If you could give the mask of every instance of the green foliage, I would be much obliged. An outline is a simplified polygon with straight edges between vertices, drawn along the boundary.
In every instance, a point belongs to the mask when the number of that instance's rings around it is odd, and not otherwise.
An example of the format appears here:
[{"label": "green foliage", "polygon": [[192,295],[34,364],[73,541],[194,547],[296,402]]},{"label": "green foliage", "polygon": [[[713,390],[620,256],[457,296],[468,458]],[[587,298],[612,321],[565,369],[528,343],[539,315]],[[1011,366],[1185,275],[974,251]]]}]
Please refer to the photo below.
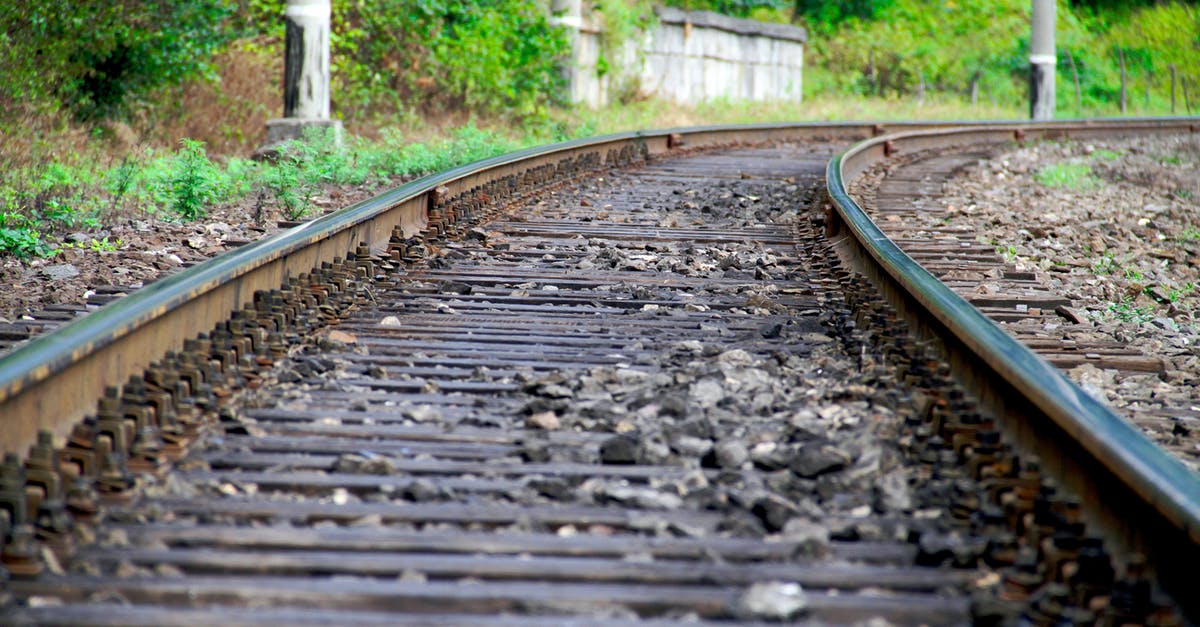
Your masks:
[{"label": "green foliage", "polygon": [[802,16],[806,18],[806,23],[812,24],[819,32],[826,33],[842,23],[853,19],[865,21],[873,19],[892,4],[894,0],[794,0],[794,11],[797,17]]},{"label": "green foliage", "polygon": [[1035,180],[1040,184],[1047,187],[1078,190],[1094,188],[1101,182],[1093,174],[1090,167],[1087,163],[1072,161],[1064,161],[1042,167],[1035,175]]},{"label": "green foliage", "polygon": [[208,58],[234,35],[223,25],[233,8],[228,0],[151,1],[79,2],[68,0],[43,0],[0,11],[0,106],[39,107],[53,109],[65,106],[81,119],[94,119],[123,114],[134,100],[145,97],[157,88],[208,74]]},{"label": "green foliage", "polygon": [[[948,93],[1009,105],[1025,105],[1028,96],[1029,0],[990,0],[986,2],[899,0],[846,0],[831,2],[797,0],[796,17],[811,33],[804,76],[807,94],[822,93],[895,98],[921,94],[930,99]],[[1181,82],[1186,76],[1192,85],[1200,85],[1200,12],[1194,2],[1168,1],[1153,2],[1084,2],[1083,6],[1059,5],[1057,21],[1057,108],[1062,115],[1116,114],[1120,88],[1118,50],[1125,58],[1129,112],[1170,113],[1170,68],[1176,68],[1177,113],[1185,113]]]},{"label": "green foliage", "polygon": [[264,181],[283,211],[284,216],[289,220],[298,220],[308,214],[312,208],[311,199],[316,190],[304,180],[302,162],[294,152],[281,155],[275,164],[264,173]]},{"label": "green foliage", "polygon": [[31,223],[27,218],[18,214],[3,212],[0,216],[0,255],[9,255],[21,258],[33,256],[47,257],[55,254],[56,249],[42,240],[41,234]]},{"label": "green foliage", "polygon": [[1104,275],[1111,274],[1114,270],[1116,266],[1116,262],[1111,252],[1105,252],[1102,256],[1096,259],[1092,264],[1092,269],[1095,274],[1100,275]]},{"label": "green foliage", "polygon": [[210,161],[202,142],[186,139],[181,141],[181,148],[177,154],[170,158],[157,184],[160,198],[165,195],[169,209],[185,221],[195,220],[205,215],[209,206],[225,198],[226,185],[223,174],[214,163]]},{"label": "green foliage", "polygon": [[88,250],[94,252],[111,252],[116,250],[125,244],[119,237],[115,242],[110,242],[107,236],[100,239],[92,239],[86,243],[63,243],[61,247],[63,249]]},{"label": "green foliage", "polygon": [[1109,303],[1103,312],[1108,317],[1123,322],[1130,322],[1138,324],[1144,324],[1153,320],[1156,316],[1154,308],[1150,306],[1136,305],[1131,298],[1126,298],[1121,301],[1116,303]]},{"label": "green foliage", "polygon": [[518,116],[541,116],[562,92],[562,77],[557,63],[566,53],[565,31],[549,24],[544,7],[535,0],[386,0],[376,3],[334,3],[333,64],[334,94],[340,94],[336,106],[360,109],[383,106],[401,109],[405,102],[419,101],[428,107],[465,107],[480,111]]},{"label": "green foliage", "polygon": [[[756,12],[781,10],[791,6],[790,0],[679,0],[665,2],[664,4],[692,10],[705,10],[745,18],[752,17]],[[824,3],[813,0],[800,0],[797,4],[797,8],[802,3],[815,5],[828,4],[832,5],[866,3],[872,2],[874,0],[851,0],[845,3]]]}]

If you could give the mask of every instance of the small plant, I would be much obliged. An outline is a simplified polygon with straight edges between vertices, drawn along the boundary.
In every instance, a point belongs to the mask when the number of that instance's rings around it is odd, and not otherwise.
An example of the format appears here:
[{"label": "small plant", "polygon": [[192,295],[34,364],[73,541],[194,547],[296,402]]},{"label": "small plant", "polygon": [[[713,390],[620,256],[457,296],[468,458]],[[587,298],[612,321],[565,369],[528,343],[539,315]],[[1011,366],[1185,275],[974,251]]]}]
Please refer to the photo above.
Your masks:
[{"label": "small plant", "polygon": [[1124,278],[1127,280],[1138,282],[1142,281],[1144,279],[1144,275],[1138,270],[1134,268],[1124,268]]},{"label": "small plant", "polygon": [[300,158],[296,155],[284,153],[272,167],[268,169],[264,177],[267,186],[282,207],[284,215],[288,220],[298,220],[307,214],[311,209],[311,197],[313,193],[311,187],[304,182]]},{"label": "small plant", "polygon": [[1184,230],[1177,239],[1181,243],[1187,241],[1200,241],[1200,227],[1192,227]]},{"label": "small plant", "polygon": [[125,195],[134,188],[139,167],[137,161],[130,156],[126,156],[120,164],[108,171],[104,184],[105,190],[112,196],[112,208],[116,209],[120,207]]},{"label": "small plant", "polygon": [[1196,285],[1192,282],[1187,282],[1181,287],[1168,290],[1167,295],[1168,300],[1172,303],[1176,302],[1181,298],[1194,292]]},{"label": "small plant", "polygon": [[186,221],[198,219],[206,213],[208,207],[220,198],[222,185],[221,173],[213,163],[209,160],[202,142],[185,138],[182,142],[182,148],[176,156],[170,176],[170,186],[171,210]]},{"label": "small plant", "polygon": [[1092,267],[1093,272],[1098,275],[1106,275],[1110,274],[1114,271],[1116,263],[1111,253],[1106,251],[1100,258],[1093,262]]},{"label": "small plant", "polygon": [[1117,159],[1120,155],[1114,151],[1105,149],[1101,149],[1095,151],[1092,155],[1094,159],[1105,161],[1111,161]]},{"label": "small plant", "polygon": [[100,239],[93,239],[87,243],[76,243],[68,242],[62,244],[61,248],[68,250],[74,249],[77,250],[89,250],[95,252],[112,252],[124,245],[124,241],[118,238],[115,242],[110,242],[107,236]]},{"label": "small plant", "polygon": [[57,251],[54,247],[42,240],[40,232],[22,215],[7,213],[0,213],[0,254],[5,254],[20,258],[26,258],[32,256],[46,257],[54,255]]},{"label": "small plant", "polygon": [[1107,317],[1123,322],[1131,322],[1139,324],[1143,324],[1151,321],[1156,317],[1156,313],[1152,307],[1135,305],[1131,298],[1126,298],[1117,303],[1110,303],[1105,310]]},{"label": "small plant", "polygon": [[1093,188],[1099,186],[1099,180],[1093,174],[1090,167],[1086,163],[1072,162],[1062,162],[1045,166],[1036,173],[1034,178],[1040,184],[1047,187],[1080,190]]},{"label": "small plant", "polygon": [[1011,262],[1015,260],[1018,256],[1018,252],[1015,246],[1011,245],[1004,247],[997,246],[996,249],[997,253],[1001,255],[1006,261]]}]

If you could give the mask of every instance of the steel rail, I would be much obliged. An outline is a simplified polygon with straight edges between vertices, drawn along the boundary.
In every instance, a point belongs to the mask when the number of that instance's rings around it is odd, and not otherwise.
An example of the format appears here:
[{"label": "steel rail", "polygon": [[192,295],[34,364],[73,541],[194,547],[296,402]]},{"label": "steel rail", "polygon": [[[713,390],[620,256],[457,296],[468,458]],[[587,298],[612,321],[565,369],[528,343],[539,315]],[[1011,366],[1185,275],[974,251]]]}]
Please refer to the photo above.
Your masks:
[{"label": "steel rail", "polygon": [[1200,478],[1131,425],[1066,378],[1061,372],[1009,335],[1002,328],[920,266],[885,235],[848,192],[849,183],[893,154],[1045,138],[1093,138],[1135,133],[1194,133],[1200,129],[1194,118],[1111,124],[992,126],[893,134],[863,141],[834,158],[827,167],[827,189],[835,212],[829,231],[838,238],[843,258],[876,283],[899,311],[913,313],[902,317],[914,324],[920,336],[939,338],[958,377],[1002,420],[1009,435],[1041,457],[1042,466],[1079,497],[1084,511],[1097,516],[1105,536],[1125,559],[1134,551],[1146,555],[1164,589],[1180,603],[1191,620],[1196,620],[1200,609],[1194,595],[1194,569],[1200,561]]}]

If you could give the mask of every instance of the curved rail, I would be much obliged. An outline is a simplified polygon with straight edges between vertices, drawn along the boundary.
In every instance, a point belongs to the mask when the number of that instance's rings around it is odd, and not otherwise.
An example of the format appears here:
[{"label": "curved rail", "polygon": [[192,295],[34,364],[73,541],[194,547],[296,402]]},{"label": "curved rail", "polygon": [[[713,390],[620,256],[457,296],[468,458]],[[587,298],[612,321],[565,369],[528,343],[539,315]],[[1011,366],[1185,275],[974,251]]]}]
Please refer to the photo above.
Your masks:
[{"label": "curved rail", "polygon": [[[1200,129],[1194,120],[1163,120],[1158,123],[1118,127],[1101,124],[1057,128],[996,126],[897,134],[866,140],[845,151],[827,165],[827,186],[839,219],[835,229],[854,236],[846,239],[857,267],[884,288],[898,309],[919,309],[937,320],[922,330],[945,343],[954,363],[969,364],[978,379],[970,387],[1008,423],[1005,430],[1036,451],[1042,451],[1043,465],[1057,466],[1055,475],[1080,495],[1082,507],[1099,516],[1110,539],[1126,549],[1147,554],[1165,587],[1186,604],[1186,587],[1200,555],[1200,478],[1068,379],[1053,366],[1008,335],[1003,329],[933,276],[890,241],[847,192],[848,182],[894,153],[1041,138],[1113,136],[1125,132],[1191,133]],[[1082,480],[1082,476],[1108,478],[1099,488]]]}]

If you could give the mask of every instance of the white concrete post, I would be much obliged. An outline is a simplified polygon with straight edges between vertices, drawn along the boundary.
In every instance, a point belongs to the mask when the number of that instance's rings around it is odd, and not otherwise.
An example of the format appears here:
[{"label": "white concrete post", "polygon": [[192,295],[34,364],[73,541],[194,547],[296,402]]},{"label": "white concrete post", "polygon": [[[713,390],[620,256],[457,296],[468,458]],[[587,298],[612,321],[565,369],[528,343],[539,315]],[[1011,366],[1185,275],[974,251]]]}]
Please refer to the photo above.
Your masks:
[{"label": "white concrete post", "polygon": [[568,45],[568,59],[562,64],[561,69],[565,84],[565,90],[568,102],[577,102],[579,98],[577,92],[578,81],[577,76],[579,61],[578,56],[580,32],[582,25],[582,0],[551,0],[551,16],[548,21],[552,24],[561,26],[567,31]]},{"label": "white concrete post", "polygon": [[329,82],[330,42],[330,23],[331,11],[330,0],[288,0],[285,11],[286,32],[284,116],[291,118],[328,119],[330,111]]},{"label": "white concrete post", "polygon": [[1056,63],[1055,40],[1055,0],[1032,0],[1032,28],[1030,58],[1030,104],[1031,120],[1050,120],[1054,118],[1055,108],[1055,73]]},{"label": "white concrete post", "polygon": [[284,117],[267,121],[267,139],[260,152],[266,151],[287,140],[302,138],[306,128],[319,127],[340,130],[340,121],[330,119],[330,42],[331,0],[287,0],[284,17],[286,26],[284,92]]}]

